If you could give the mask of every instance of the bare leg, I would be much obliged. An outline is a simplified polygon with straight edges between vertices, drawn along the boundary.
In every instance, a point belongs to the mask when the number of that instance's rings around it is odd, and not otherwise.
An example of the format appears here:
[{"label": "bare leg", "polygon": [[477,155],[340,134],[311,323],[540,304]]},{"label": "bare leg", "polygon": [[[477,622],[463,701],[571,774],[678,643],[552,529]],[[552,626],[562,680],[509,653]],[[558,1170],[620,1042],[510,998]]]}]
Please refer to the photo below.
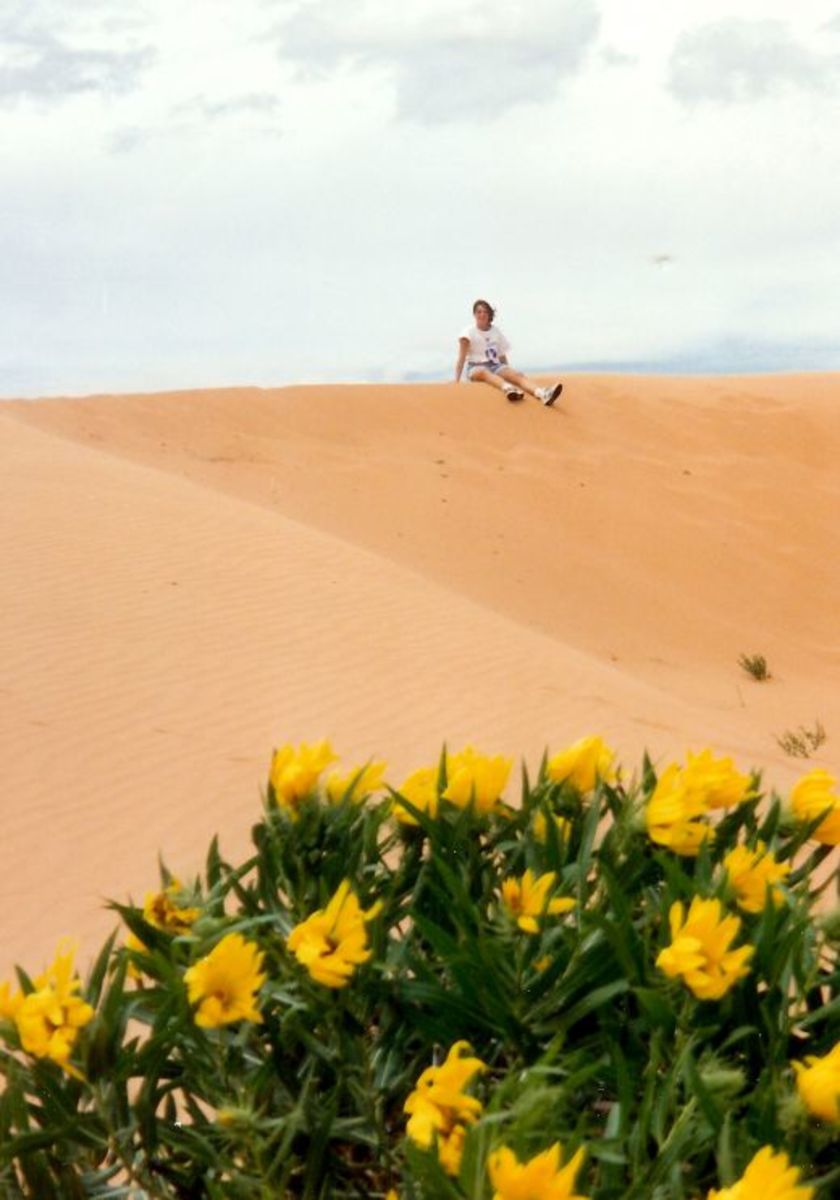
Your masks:
[{"label": "bare leg", "polygon": [[540,393],[542,389],[526,376],[515,370],[511,367],[506,365],[500,368],[499,374],[506,380],[536,398],[542,400]]},{"label": "bare leg", "polygon": [[509,387],[512,382],[516,387],[515,380],[508,380],[502,377],[501,371],[497,374],[482,368],[474,368],[470,374],[469,378],[471,382],[487,383],[504,393]]}]

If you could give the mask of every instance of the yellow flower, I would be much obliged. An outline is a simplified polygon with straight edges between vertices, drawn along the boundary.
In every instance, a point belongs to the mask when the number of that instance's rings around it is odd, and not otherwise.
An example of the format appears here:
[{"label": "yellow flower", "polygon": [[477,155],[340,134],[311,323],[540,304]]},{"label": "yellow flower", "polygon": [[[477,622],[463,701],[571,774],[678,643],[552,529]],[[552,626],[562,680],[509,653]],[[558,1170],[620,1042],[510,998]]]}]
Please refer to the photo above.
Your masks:
[{"label": "yellow flower", "polygon": [[738,805],[750,796],[752,785],[750,777],[737,771],[730,757],[715,759],[711,751],[707,749],[698,754],[688,753],[686,765],[683,772],[685,785],[689,791],[702,795],[705,806],[709,809],[726,808]]},{"label": "yellow flower", "polygon": [[744,845],[737,846],[724,857],[723,866],[728,875],[739,907],[750,913],[759,913],[763,911],[768,890],[769,889],[773,904],[779,905],[785,896],[779,884],[790,872],[789,864],[779,862],[767,850],[763,842],[758,841],[754,850]]},{"label": "yellow flower", "polygon": [[[400,794],[415,807],[433,819],[437,816],[439,799],[437,787],[438,772],[435,768],[425,767],[415,771],[407,777],[398,790]],[[396,799],[393,804],[393,814],[402,824],[417,825],[417,819]]]},{"label": "yellow flower", "polygon": [[341,803],[346,795],[353,803],[360,803],[368,796],[382,788],[384,774],[386,769],[386,762],[373,762],[344,773],[332,772],[326,782],[327,795],[333,804]]},{"label": "yellow flower", "polygon": [[548,900],[548,895],[554,884],[557,875],[553,871],[537,876],[528,868],[520,879],[512,877],[503,880],[501,887],[503,903],[511,915],[515,918],[520,929],[529,933],[539,933],[538,918],[567,912],[575,907],[576,901],[567,897]]},{"label": "yellow flower", "polygon": [[583,1161],[584,1151],[580,1148],[561,1169],[560,1162],[561,1149],[559,1143],[554,1143],[551,1147],[521,1164],[512,1150],[504,1146],[492,1152],[488,1157],[487,1168],[494,1191],[493,1200],[587,1200],[574,1191],[575,1180]]},{"label": "yellow flower", "polygon": [[67,942],[59,946],[55,960],[34,982],[35,990],[24,996],[20,995],[11,1000],[22,1048],[33,1056],[52,1060],[73,1076],[80,1078],[79,1071],[68,1062],[79,1031],[94,1017],[94,1009],[78,995],[81,985],[79,978],[73,974],[74,950]]},{"label": "yellow flower", "polygon": [[646,823],[650,839],[683,856],[692,857],[697,855],[703,842],[714,837],[714,830],[705,819],[711,810],[739,804],[750,796],[752,783],[749,777],[738,772],[730,758],[715,759],[709,749],[697,754],[688,753],[686,767],[670,764],[661,775],[646,808]]},{"label": "yellow flower", "polygon": [[707,1200],[812,1200],[816,1189],[808,1186],[798,1186],[800,1170],[791,1166],[787,1155],[783,1152],[777,1152],[770,1146],[765,1146],[756,1153],[742,1176],[734,1185],[721,1189],[710,1189]]},{"label": "yellow flower", "polygon": [[267,978],[263,970],[264,954],[255,943],[247,941],[240,933],[231,933],[224,936],[211,952],[187,970],[184,975],[190,1002],[198,1005],[194,1018],[196,1024],[205,1028],[215,1028],[240,1020],[246,1020],[258,1023],[263,1019],[256,1006],[256,994]]},{"label": "yellow flower", "polygon": [[685,774],[677,764],[671,764],[660,775],[653,793],[646,806],[645,817],[648,833],[652,841],[664,846],[683,856],[692,857],[697,855],[704,841],[714,837],[714,830],[703,819],[708,811],[703,794],[689,786]]},{"label": "yellow flower", "polygon": [[[124,944],[125,949],[134,953],[145,954],[149,952],[147,947],[137,935],[130,931],[126,935]],[[127,975],[134,980],[141,981],[143,977],[143,972],[137,964],[129,957],[127,965]]]},{"label": "yellow flower", "polygon": [[790,797],[791,804],[795,817],[802,822],[813,822],[824,812],[825,816],[812,835],[814,839],[826,845],[840,845],[840,795],[835,791],[836,779],[823,769],[818,768],[809,772],[798,780],[792,789]]},{"label": "yellow flower", "polygon": [[366,923],[374,918],[382,908],[380,901],[367,910],[362,909],[356,896],[350,889],[350,882],[345,880],[340,885],[324,910],[318,910],[293,928],[287,939],[287,945],[316,982],[335,989],[346,986],[358,965],[368,961],[372,952],[368,945]]},{"label": "yellow flower", "polygon": [[556,783],[569,782],[580,794],[592,791],[599,779],[610,783],[616,777],[612,764],[615,756],[613,751],[608,748],[600,736],[588,736],[579,740],[569,747],[550,758],[547,764],[548,777]]},{"label": "yellow flower", "polygon": [[404,1110],[409,1116],[406,1133],[417,1146],[428,1149],[436,1140],[439,1160],[447,1174],[458,1175],[467,1125],[475,1122],[483,1109],[478,1099],[465,1093],[464,1089],[475,1074],[486,1069],[485,1065],[479,1058],[468,1056],[469,1044],[465,1041],[459,1041],[452,1046],[443,1065],[426,1068],[420,1076],[414,1089],[404,1104]]},{"label": "yellow flower", "polygon": [[719,999],[741,978],[750,972],[746,964],[755,951],[753,947],[745,946],[735,950],[728,949],[740,930],[740,917],[724,916],[720,900],[694,897],[686,919],[683,903],[675,902],[670,910],[671,945],[661,951],[655,963],[671,978],[681,977],[698,999]]},{"label": "yellow flower", "polygon": [[[547,836],[548,825],[546,815],[541,809],[534,814],[532,825],[534,835],[539,842],[543,844],[547,842]],[[571,832],[571,822],[566,818],[557,814],[552,814],[553,819],[559,840],[568,840]]]},{"label": "yellow flower", "polygon": [[[178,880],[173,878],[163,890],[156,892],[149,892],[145,895],[143,912],[144,920],[155,928],[175,936],[187,933],[202,912],[199,908],[184,906],[178,903],[183,893],[182,886]],[[148,953],[148,948],[138,936],[130,932],[126,935],[125,944],[126,949],[138,953]],[[134,962],[129,961],[127,971],[130,977],[138,980],[142,978],[142,972]]]},{"label": "yellow flower", "polygon": [[478,752],[468,745],[458,753],[447,756],[447,787],[441,795],[459,808],[465,808],[473,803],[477,814],[487,814],[497,806],[508,780],[513,760],[499,755],[491,757]]},{"label": "yellow flower", "polygon": [[186,933],[198,918],[201,912],[200,908],[184,906],[178,902],[183,894],[182,884],[174,877],[162,891],[146,893],[144,901],[144,918],[147,923],[158,929],[176,935]]},{"label": "yellow flower", "polygon": [[797,1089],[801,1098],[810,1113],[828,1122],[840,1124],[840,1041],[823,1057],[807,1056],[804,1063],[794,1062]]},{"label": "yellow flower", "polygon": [[297,748],[287,744],[275,751],[270,770],[270,782],[278,805],[286,809],[291,816],[295,817],[302,800],[313,791],[323,770],[336,758],[328,741],[324,740],[314,745],[303,743]]},{"label": "yellow flower", "polygon": [[439,1162],[446,1173],[454,1177],[459,1174],[466,1135],[466,1126],[457,1123],[448,1131],[440,1131],[437,1135],[437,1150]]},{"label": "yellow flower", "polygon": [[0,1020],[14,1020],[17,1012],[23,1000],[23,994],[19,989],[12,994],[9,982],[4,982],[0,984]]}]

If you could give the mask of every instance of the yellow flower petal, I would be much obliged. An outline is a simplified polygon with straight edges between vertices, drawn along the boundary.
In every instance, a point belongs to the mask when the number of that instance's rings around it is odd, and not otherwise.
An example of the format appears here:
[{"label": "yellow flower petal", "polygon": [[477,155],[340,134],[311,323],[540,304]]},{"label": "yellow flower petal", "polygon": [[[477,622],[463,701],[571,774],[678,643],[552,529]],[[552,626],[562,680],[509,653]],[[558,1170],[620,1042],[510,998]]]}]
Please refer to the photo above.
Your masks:
[{"label": "yellow flower petal", "polygon": [[750,971],[747,965],[755,950],[751,945],[734,950],[729,948],[740,930],[740,918],[724,915],[720,901],[694,897],[687,915],[682,904],[676,901],[670,911],[671,944],[661,951],[656,961],[658,967],[671,978],[680,978],[700,1000],[719,999]]},{"label": "yellow flower petal", "polygon": [[467,1126],[477,1120],[482,1110],[481,1101],[463,1091],[473,1076],[486,1069],[483,1061],[468,1054],[469,1044],[460,1040],[451,1047],[443,1064],[427,1068],[421,1074],[414,1089],[404,1104],[404,1110],[409,1116],[406,1131],[409,1138],[418,1146],[429,1149],[435,1143],[440,1162],[447,1174],[458,1175]]},{"label": "yellow flower petal", "polygon": [[502,756],[486,756],[467,746],[460,752],[447,756],[447,786],[442,794],[444,798],[461,808],[466,808],[472,803],[477,814],[487,814],[496,808],[507,783],[513,760]]},{"label": "yellow flower petal", "polygon": [[738,904],[743,910],[755,914],[764,910],[768,890],[773,903],[777,905],[782,902],[784,894],[779,884],[786,878],[790,870],[789,864],[778,862],[760,840],[754,850],[742,844],[737,846],[724,857],[723,866],[728,876]]},{"label": "yellow flower petal", "polygon": [[287,945],[315,981],[325,986],[337,989],[347,985],[359,964],[369,961],[372,952],[368,945],[366,924],[382,910],[380,901],[367,910],[362,909],[356,896],[352,891],[348,880],[343,880],[324,910],[318,910],[294,927],[288,936]]},{"label": "yellow flower petal", "polygon": [[184,975],[190,1002],[198,1007],[193,1018],[199,1027],[214,1028],[241,1020],[259,1023],[263,1019],[256,1005],[256,994],[267,978],[263,969],[264,954],[253,942],[249,942],[239,933],[231,933],[223,937],[210,953],[187,970]]},{"label": "yellow flower petal", "polygon": [[488,1155],[487,1168],[491,1183],[494,1189],[493,1200],[587,1200],[574,1190],[575,1180],[583,1163],[584,1152],[580,1148],[564,1167],[560,1166],[561,1149],[559,1143],[554,1143],[550,1148],[534,1156],[526,1162],[520,1162],[512,1150],[505,1145]]},{"label": "yellow flower petal", "polygon": [[833,846],[840,845],[840,797],[836,790],[836,779],[823,769],[818,768],[809,772],[798,780],[792,789],[790,795],[791,807],[796,819],[804,823],[810,823],[824,813],[824,818],[816,828],[812,835],[814,839],[824,844]]},{"label": "yellow flower petal", "polygon": [[82,983],[75,974],[73,965],[74,949],[71,943],[61,942],[53,962],[35,981],[35,990],[24,997],[20,992],[14,997],[7,997],[5,1005],[7,1014],[14,1017],[23,1050],[35,1057],[51,1059],[71,1075],[80,1079],[79,1071],[69,1063],[69,1059],[80,1029],[89,1023],[94,1015],[94,1009],[78,995]]},{"label": "yellow flower petal", "polygon": [[[537,811],[534,816],[532,824],[534,836],[540,843],[546,844],[548,836],[548,826],[546,816],[543,811]],[[552,814],[552,818],[557,831],[558,839],[567,841],[570,836],[572,827],[570,819],[557,814]]]},{"label": "yellow flower petal", "polygon": [[733,807],[748,799],[751,793],[752,785],[750,777],[737,771],[730,757],[715,759],[711,751],[707,749],[698,754],[688,753],[686,765],[683,772],[684,784],[689,790],[701,795],[707,809],[726,808]]},{"label": "yellow flower petal", "polygon": [[313,745],[303,743],[296,748],[288,744],[281,747],[274,752],[270,772],[270,783],[276,803],[294,818],[303,799],[314,791],[321,774],[336,757],[328,741],[323,740]]},{"label": "yellow flower petal", "polygon": [[[427,767],[418,769],[408,776],[398,789],[398,793],[416,808],[433,818],[437,816],[439,798],[437,787],[438,771],[434,768]],[[393,804],[393,813],[399,822],[409,825],[417,825],[417,819],[396,799]]]},{"label": "yellow flower petal", "polygon": [[548,777],[554,782],[567,782],[582,794],[593,790],[600,779],[611,783],[615,778],[615,772],[613,767],[614,753],[605,743],[600,736],[588,736],[579,740],[569,747],[551,757],[547,764]]},{"label": "yellow flower petal", "polygon": [[807,1056],[804,1062],[797,1062],[793,1064],[796,1075],[796,1086],[802,1100],[809,1112],[827,1122],[840,1125],[840,1041],[825,1056]]},{"label": "yellow flower petal", "polygon": [[332,772],[326,782],[326,791],[331,803],[337,804],[343,801],[346,796],[353,803],[360,804],[369,796],[382,789],[386,762],[372,762],[363,766],[354,768],[347,772]]},{"label": "yellow flower petal", "polygon": [[501,887],[502,901],[509,914],[515,919],[520,929],[533,935],[539,932],[538,919],[550,914],[555,915],[567,912],[574,908],[576,903],[573,899],[564,897],[548,899],[556,878],[555,872],[547,872],[538,877],[528,868],[520,878],[510,877],[502,881]]},{"label": "yellow flower petal", "polygon": [[741,1178],[731,1187],[709,1190],[708,1200],[811,1200],[815,1193],[815,1188],[798,1184],[800,1173],[799,1169],[791,1166],[785,1152],[776,1152],[771,1146],[764,1146],[753,1158]]},{"label": "yellow flower petal", "polygon": [[670,764],[662,773],[645,809],[646,826],[651,840],[670,849],[681,856],[696,857],[704,841],[714,836],[714,831],[704,820],[708,810],[703,794],[695,788],[689,787],[684,773],[677,764]]}]

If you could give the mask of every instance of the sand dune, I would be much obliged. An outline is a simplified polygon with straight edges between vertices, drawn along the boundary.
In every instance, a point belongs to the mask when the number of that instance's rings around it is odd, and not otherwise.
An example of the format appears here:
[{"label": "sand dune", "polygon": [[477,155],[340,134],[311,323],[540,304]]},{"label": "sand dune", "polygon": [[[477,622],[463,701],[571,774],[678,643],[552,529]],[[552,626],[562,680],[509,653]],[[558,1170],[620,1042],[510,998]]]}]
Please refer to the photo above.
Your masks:
[{"label": "sand dune", "polygon": [[[114,923],[99,904],[154,885],[158,850],[179,873],[189,874],[215,830],[232,855],[245,847],[271,748],[282,741],[330,736],[347,763],[377,753],[389,758],[392,778],[435,757],[443,738],[536,758],[542,749],[599,730],[632,762],[646,746],[658,759],[709,743],[783,787],[810,764],[840,769],[840,643],[836,634],[840,575],[840,375],[701,380],[572,376],[558,411],[509,405],[481,387],[452,385],[251,389],[6,403],[0,406],[2,783],[4,796],[2,973],[16,960],[37,967],[60,933],[76,933],[88,947]],[[774,735],[820,719],[829,739],[809,764],[787,758]],[[764,652],[775,678],[756,685],[736,665],[740,652]]]}]

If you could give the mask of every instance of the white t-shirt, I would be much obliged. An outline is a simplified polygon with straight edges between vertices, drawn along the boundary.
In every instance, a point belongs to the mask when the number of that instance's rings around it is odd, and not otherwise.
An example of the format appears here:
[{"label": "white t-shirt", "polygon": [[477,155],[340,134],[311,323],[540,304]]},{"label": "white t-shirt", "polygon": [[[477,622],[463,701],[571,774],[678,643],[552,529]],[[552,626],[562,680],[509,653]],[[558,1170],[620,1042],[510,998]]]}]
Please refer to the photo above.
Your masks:
[{"label": "white t-shirt", "polygon": [[496,327],[491,325],[490,329],[483,331],[474,326],[468,326],[458,336],[469,341],[467,359],[468,365],[476,365],[486,363],[498,363],[502,358],[507,356],[510,345],[503,333]]}]

